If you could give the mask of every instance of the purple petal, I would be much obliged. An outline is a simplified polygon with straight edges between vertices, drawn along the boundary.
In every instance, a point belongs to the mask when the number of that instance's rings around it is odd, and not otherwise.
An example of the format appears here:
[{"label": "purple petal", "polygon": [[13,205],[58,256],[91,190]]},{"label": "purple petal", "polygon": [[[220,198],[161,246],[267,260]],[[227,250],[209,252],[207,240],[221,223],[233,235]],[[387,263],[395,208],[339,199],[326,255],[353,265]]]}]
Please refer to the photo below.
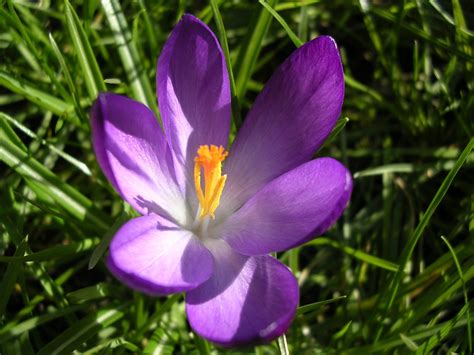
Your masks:
[{"label": "purple petal", "polygon": [[349,200],[352,189],[352,179],[348,170],[339,162],[331,158],[320,158],[304,164],[270,182],[247,202],[244,206],[232,215],[221,225],[219,233],[237,252],[247,255],[260,255],[285,250],[303,243],[325,232],[341,215]]},{"label": "purple petal", "polygon": [[236,138],[225,167],[225,171],[228,176],[223,198],[223,209],[230,213],[238,208],[265,184],[280,175],[309,160],[330,133],[340,114],[344,93],[344,83],[343,70],[338,50],[335,41],[330,37],[322,36],[307,43],[295,51],[280,67],[273,75],[255,102]]},{"label": "purple petal", "polygon": [[100,166],[108,179],[121,196],[141,214],[146,214],[151,211],[170,216],[176,220],[183,222],[187,217],[187,211],[184,197],[173,176],[174,172],[172,164],[171,154],[163,133],[153,113],[144,105],[123,96],[108,93],[100,94],[92,109],[92,136],[94,149]]},{"label": "purple petal", "polygon": [[212,277],[205,283],[188,293],[186,297],[186,310],[191,327],[201,336],[215,343],[226,346],[234,346],[253,342],[268,341],[277,337],[286,332],[295,314],[299,297],[298,286],[296,280],[287,267],[274,258],[269,256],[246,257],[236,253],[222,240],[216,240],[210,248],[215,260],[215,271]]},{"label": "purple petal", "polygon": [[193,176],[194,158],[200,145],[214,145],[226,147],[230,124],[230,105],[231,101],[229,80],[224,57],[218,41],[207,25],[191,15],[184,15],[172,32],[164,47],[158,60],[157,79],[158,101],[166,136],[170,142],[177,160],[184,168],[184,178],[191,182]]},{"label": "purple petal", "polygon": [[163,218],[153,214],[132,219],[123,226],[114,237],[110,245],[110,251],[108,261],[108,266],[111,272],[121,281],[132,288],[153,295],[163,295],[191,290],[206,281],[211,275],[213,271],[213,260],[211,254],[190,231],[184,230]]}]

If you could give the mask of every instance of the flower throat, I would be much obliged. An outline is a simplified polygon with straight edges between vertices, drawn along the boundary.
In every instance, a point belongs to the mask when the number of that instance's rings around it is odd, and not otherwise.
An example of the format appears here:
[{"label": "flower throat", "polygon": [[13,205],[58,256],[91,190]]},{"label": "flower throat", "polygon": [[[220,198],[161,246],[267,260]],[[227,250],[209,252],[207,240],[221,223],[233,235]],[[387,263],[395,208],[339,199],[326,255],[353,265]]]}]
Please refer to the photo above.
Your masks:
[{"label": "flower throat", "polygon": [[[214,145],[202,145],[198,148],[197,155],[195,158],[194,177],[195,186],[199,203],[200,205],[199,216],[201,219],[208,216],[215,218],[215,214],[214,213],[220,203],[220,199],[226,182],[227,175],[222,175],[222,163],[229,153],[221,146],[218,147]],[[204,192],[201,182],[201,174],[203,170],[204,176]]]}]

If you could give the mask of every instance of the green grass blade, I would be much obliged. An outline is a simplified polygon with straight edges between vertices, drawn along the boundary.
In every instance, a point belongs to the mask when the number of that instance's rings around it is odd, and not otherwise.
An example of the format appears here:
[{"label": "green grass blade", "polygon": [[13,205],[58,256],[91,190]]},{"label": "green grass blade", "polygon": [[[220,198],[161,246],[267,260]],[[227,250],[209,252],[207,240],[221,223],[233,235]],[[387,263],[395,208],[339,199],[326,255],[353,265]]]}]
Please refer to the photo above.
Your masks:
[{"label": "green grass blade", "polygon": [[280,355],[288,355],[290,354],[287,341],[285,334],[283,334],[283,335],[277,338],[277,342],[280,353]]},{"label": "green grass blade", "polygon": [[174,347],[170,338],[163,328],[157,327],[150,338],[149,341],[143,351],[143,354],[150,354],[171,355],[174,353]]},{"label": "green grass blade", "polygon": [[333,335],[332,339],[335,340],[343,338],[344,336],[348,331],[351,327],[352,323],[352,320],[351,320],[341,328],[338,332]]},{"label": "green grass blade", "polygon": [[88,265],[89,270],[93,269],[99,261],[100,259],[106,251],[113,237],[117,231],[126,221],[126,220],[130,218],[128,214],[123,211],[120,216],[115,220],[114,224],[110,227],[102,238],[100,242],[94,250],[90,258]]},{"label": "green grass blade", "polygon": [[194,338],[196,346],[200,355],[209,355],[211,354],[210,350],[210,346],[208,342],[197,334],[196,333],[194,334],[195,340]]},{"label": "green grass blade", "polygon": [[174,305],[182,298],[182,294],[176,294],[171,296],[163,303],[157,305],[157,310],[149,317],[147,321],[142,327],[138,329],[135,335],[135,338],[138,342],[142,338],[145,332],[155,323],[159,323],[165,313],[169,311],[173,305]]},{"label": "green grass blade", "polygon": [[420,345],[418,349],[417,354],[427,354],[431,353],[434,348],[439,345],[442,340],[453,330],[457,327],[454,326],[459,325],[461,319],[465,318],[467,326],[470,327],[470,312],[469,314],[470,303],[468,303],[460,310],[454,318],[447,322],[434,334],[424,343]]},{"label": "green grass blade", "polygon": [[114,292],[116,292],[116,288],[109,284],[104,282],[98,284],[77,290],[74,291],[67,294],[66,297],[71,303],[83,303],[88,301],[95,300],[110,296],[113,296]]},{"label": "green grass blade", "polygon": [[413,173],[417,167],[413,164],[409,163],[395,163],[393,164],[388,164],[381,166],[373,167],[362,171],[358,171],[354,173],[354,178],[357,179],[364,177],[379,175],[382,175],[390,173]]},{"label": "green grass blade", "polygon": [[[6,309],[9,300],[19,273],[21,272],[21,262],[12,262],[8,267],[3,276],[2,280],[0,284],[0,320],[2,319]],[[23,256],[27,249],[27,239],[24,239],[18,246],[15,252],[14,256],[19,257]]]},{"label": "green grass blade", "polygon": [[[19,138],[9,124],[7,124],[2,118],[0,121],[0,138],[9,140],[10,141],[21,149],[26,151],[28,149],[27,148]],[[9,117],[9,116],[2,112],[0,112],[0,116],[3,118]]]},{"label": "green grass blade", "polygon": [[[236,82],[237,96],[240,102],[242,102],[246,92],[248,84],[254,69],[258,57],[262,47],[263,40],[269,28],[272,17],[268,11],[262,8],[255,22],[252,22],[248,28],[247,37],[241,45],[236,64]],[[277,0],[271,0],[267,3],[272,7],[276,6]]]},{"label": "green grass blade", "polygon": [[[454,296],[462,289],[463,283],[459,278],[453,277],[457,272],[449,273],[449,277],[437,280],[437,282],[427,288],[429,291],[418,297],[411,303],[409,311],[405,311],[403,314],[399,314],[398,321],[391,327],[390,332],[391,334],[401,332],[408,332],[419,322],[429,315],[429,312],[434,310],[438,307],[451,301]],[[465,281],[467,282],[474,277],[474,266],[470,266],[463,273]],[[438,322],[435,316],[432,321],[432,323]]]},{"label": "green grass blade", "polygon": [[[81,354],[88,355],[94,355],[100,353],[100,354],[104,353],[108,354],[112,352],[115,353],[119,353],[123,352],[122,350],[126,349],[133,353],[140,353],[140,348],[134,344],[124,339],[124,337],[117,338],[112,338],[114,339],[104,341],[98,345],[94,347],[88,349]],[[124,349],[120,349],[122,346]]]},{"label": "green grass blade", "polygon": [[27,127],[22,124],[13,118],[7,115],[0,111],[0,119],[4,119],[10,123],[15,126],[24,133],[35,140],[39,140],[40,144],[45,146],[53,152],[61,157],[70,163],[83,173],[88,176],[92,175],[92,174],[88,167],[82,162],[78,160],[72,156],[57,148],[45,140],[40,138],[32,131]]},{"label": "green grass blade", "polygon": [[116,0],[102,0],[101,3],[114,37],[115,43],[124,68],[128,78],[134,98],[147,105],[158,115],[157,103],[155,95],[151,88],[143,63],[139,55],[136,44],[134,42],[126,20],[121,8],[120,3]]},{"label": "green grass blade", "polygon": [[296,47],[300,47],[304,43],[291,29],[283,18],[264,0],[259,0],[259,2],[282,26]]},{"label": "green grass blade", "polygon": [[84,252],[90,250],[100,243],[98,238],[88,238],[78,242],[73,243],[66,245],[60,245],[54,246],[50,248],[44,249],[34,253],[28,254],[24,256],[6,256],[0,255],[0,263],[3,262],[9,263],[19,261],[23,262],[32,261],[38,262],[41,261],[50,261],[56,258],[62,258],[70,256],[75,256],[79,255]]},{"label": "green grass blade", "polygon": [[55,338],[45,346],[39,350],[38,355],[52,355],[70,353],[78,348],[82,344],[101,330],[109,326],[124,317],[125,313],[122,309],[123,307],[105,308],[100,310],[82,319]]},{"label": "green grass blade", "polygon": [[403,342],[408,349],[409,350],[412,352],[417,351],[418,347],[419,348],[415,341],[414,341],[403,333],[400,333],[400,337]]},{"label": "green grass blade", "polygon": [[369,95],[375,100],[380,103],[384,102],[384,98],[383,97],[380,93],[364,84],[358,81],[349,75],[345,74],[344,76],[345,84],[349,87],[356,90]]},{"label": "green grass blade", "polygon": [[24,178],[45,187],[48,189],[49,195],[56,203],[59,206],[76,219],[83,222],[85,226],[102,232],[108,229],[109,223],[108,217],[94,207],[92,202],[47,169],[29,155],[29,153],[19,148],[11,142],[3,139],[0,142],[0,160],[2,160]]},{"label": "green grass blade", "polygon": [[369,264],[392,272],[396,272],[399,266],[396,264],[386,260],[373,255],[371,255],[360,250],[357,250],[349,246],[341,244],[341,243],[335,240],[327,238],[318,238],[314,240],[307,243],[306,245],[319,246],[327,245],[340,250],[349,255],[353,257],[363,261]]},{"label": "green grass blade", "polygon": [[298,247],[288,251],[289,255],[289,257],[288,264],[290,268],[295,275],[295,276],[299,276],[296,274],[299,273],[300,268],[299,261],[299,255],[301,250],[302,249]]},{"label": "green grass blade", "polygon": [[50,111],[59,116],[62,116],[66,118],[72,119],[75,124],[79,123],[76,117],[71,114],[74,110],[74,106],[62,100],[36,88],[32,85],[22,80],[21,81],[4,72],[0,71],[0,84],[13,92],[18,94],[46,110]]},{"label": "green grass blade", "polygon": [[232,113],[235,124],[238,128],[240,126],[242,121],[240,113],[240,106],[238,98],[236,92],[237,91],[236,86],[231,59],[226,33],[224,25],[221,14],[219,10],[218,5],[216,0],[210,0],[210,4],[212,11],[216,24],[218,32],[219,40],[221,44],[225,57],[228,71],[229,75],[229,79],[231,88],[232,102]]},{"label": "green grass blade", "polygon": [[[408,261],[411,257],[418,241],[421,237],[433,214],[441,202],[454,179],[468,157],[474,146],[474,138],[472,138],[460,155],[455,165],[448,174],[439,188],[420,221],[412,236],[410,238],[403,251],[402,256],[400,259],[400,264],[396,273],[392,279],[386,293],[382,299],[382,304],[385,309],[385,314],[387,314],[394,302],[398,292],[404,273],[405,268]],[[377,342],[378,337],[376,339]]]},{"label": "green grass blade", "polygon": [[60,50],[54,38],[50,32],[49,38],[51,45],[60,65],[62,71],[65,77],[69,90],[71,94],[74,105],[76,109],[77,116],[84,122],[87,118],[83,115],[83,111],[81,107],[79,94],[76,89],[76,85],[74,83],[68,66],[65,59]]},{"label": "green grass blade", "polygon": [[83,72],[86,85],[91,101],[95,100],[99,92],[106,91],[105,83],[91,47],[86,34],[74,9],[68,0],[65,0],[65,15],[67,27],[79,60],[79,63]]},{"label": "green grass blade", "polygon": [[155,58],[158,54],[158,40],[157,35],[160,35],[159,28],[153,27],[152,22],[150,18],[151,13],[147,7],[144,0],[139,0],[138,3],[141,10],[139,16],[143,16],[144,22],[144,26],[146,31],[147,39],[147,43],[150,48],[151,54]]},{"label": "green grass blade", "polygon": [[344,300],[348,297],[346,296],[338,296],[340,297],[335,297],[331,299],[322,301],[316,302],[298,307],[297,312],[298,315],[308,313],[320,308],[321,307],[328,304],[334,303],[339,301]]},{"label": "green grass blade", "polygon": [[[138,214],[116,193],[101,172],[95,158],[87,112],[100,87],[156,106],[154,79],[156,59],[183,13],[193,14],[211,26],[220,42],[229,72],[232,98],[232,121],[229,143],[235,139],[239,118],[249,111],[274,72],[302,44],[323,33],[336,39],[344,66],[346,90],[341,114],[316,157],[331,156],[348,166],[355,181],[350,203],[339,222],[322,235],[277,255],[279,260],[290,267],[300,286],[301,306],[280,349],[298,354],[315,353],[384,354],[416,352],[469,353],[472,346],[473,308],[469,298],[474,277],[474,198],[471,175],[474,168],[474,146],[440,202],[432,201],[474,133],[474,95],[473,33],[469,5],[460,0],[412,0],[393,2],[358,0],[354,2],[311,0],[208,1],[90,0],[35,1],[4,0],[0,6],[0,304],[0,354],[27,354],[52,352],[93,354],[254,352],[258,355],[279,353],[278,341],[227,350],[196,338],[186,318],[186,303],[182,293],[159,299],[134,291],[111,275],[106,263],[110,240],[123,223]],[[121,305],[124,316],[112,324],[99,326],[93,316],[99,310],[112,310]],[[306,139],[304,133],[283,158],[289,165]],[[298,89],[282,99],[304,105]],[[16,250],[26,235],[29,241],[23,254]],[[285,130],[273,137],[275,142],[286,141]],[[398,288],[393,304],[388,308],[394,286]],[[317,92],[320,99],[330,98],[330,92]],[[297,109],[288,119],[287,125],[293,125]],[[252,184],[253,171],[244,172]],[[96,61],[100,76],[93,74]],[[398,287],[393,280],[401,273]],[[308,58],[307,66],[319,60]],[[438,237],[444,234],[450,246]],[[15,277],[5,283],[7,273]],[[266,135],[265,127],[256,135]],[[423,232],[418,225],[426,222]],[[347,299],[333,299],[344,294]]]},{"label": "green grass blade", "polygon": [[[451,327],[448,329],[457,329],[466,325],[466,318],[461,316],[461,317],[454,319],[450,321],[429,327],[425,326],[406,334],[412,341],[417,341],[426,339],[432,337],[439,337],[440,332],[447,327]],[[395,337],[385,338],[376,344],[365,346],[350,348],[346,349],[345,354],[360,354],[381,353],[385,354],[394,352],[390,350],[405,344],[398,334]]]},{"label": "green grass blade", "polygon": [[[433,36],[419,28],[413,25],[405,23],[403,23],[399,26],[409,31],[420,38],[439,48],[443,50],[448,51],[458,56],[468,62],[474,63],[474,57],[471,56],[460,50],[455,46],[448,43],[447,42]],[[372,8],[370,12],[392,23],[396,23],[397,19],[394,15],[389,12],[385,10]]]},{"label": "green grass blade", "polygon": [[291,1],[282,3],[275,6],[275,10],[278,11],[288,10],[292,9],[296,9],[314,4],[316,4],[322,2],[322,0],[303,0],[301,1]]},{"label": "green grass blade", "polygon": [[[459,48],[469,56],[472,57],[472,44],[469,37],[465,18],[461,4],[459,0],[452,0],[453,13],[454,17],[455,26],[456,34],[456,41]],[[469,62],[466,66],[467,71],[472,73],[473,66]],[[471,353],[472,351],[472,345],[471,347]]]},{"label": "green grass blade", "polygon": [[21,35],[21,39],[25,42],[28,48],[36,59],[40,63],[42,68],[46,73],[51,81],[64,99],[69,99],[70,97],[67,92],[59,81],[53,70],[50,66],[48,61],[46,60],[47,56],[39,51],[34,43],[30,37],[29,32],[17,14],[15,10],[14,4],[12,0],[7,1],[12,18],[13,22]]},{"label": "green grass blade", "polygon": [[334,140],[344,128],[346,125],[350,120],[348,117],[343,117],[345,118],[342,118],[337,121],[335,126],[328,137],[325,141],[323,145],[320,149],[320,150],[331,145]]},{"label": "green grass blade", "polygon": [[[64,296],[64,291],[62,287],[60,282],[58,282],[51,277],[43,264],[39,263],[32,263],[30,266],[30,271],[34,274],[35,278],[39,281],[45,293],[50,299],[54,300],[57,305],[61,308],[65,308],[69,305],[67,300]],[[73,323],[75,319],[71,318],[68,318],[69,323]],[[27,253],[31,253],[31,251],[28,247]]]},{"label": "green grass blade", "polygon": [[5,325],[0,331],[0,343],[6,342],[11,339],[17,337],[23,333],[36,328],[38,326],[47,323],[56,319],[73,313],[84,308],[84,305],[74,305],[63,309],[59,309],[47,314],[42,315],[33,317],[27,320],[23,321],[19,323],[10,323]]},{"label": "green grass blade", "polygon": [[472,345],[472,335],[470,315],[469,302],[468,292],[467,291],[465,279],[462,268],[457,257],[456,253],[453,248],[449,242],[446,238],[442,236],[441,238],[447,246],[452,256],[462,284],[465,304],[466,309],[467,325],[467,334],[469,349],[469,353],[472,353],[473,348]]}]

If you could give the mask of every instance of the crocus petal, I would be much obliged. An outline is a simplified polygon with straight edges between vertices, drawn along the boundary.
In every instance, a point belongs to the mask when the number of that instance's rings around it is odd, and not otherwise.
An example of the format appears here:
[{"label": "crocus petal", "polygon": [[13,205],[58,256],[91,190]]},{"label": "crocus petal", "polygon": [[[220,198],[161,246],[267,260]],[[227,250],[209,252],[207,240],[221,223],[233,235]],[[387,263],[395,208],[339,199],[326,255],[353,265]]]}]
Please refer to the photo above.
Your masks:
[{"label": "crocus petal", "polygon": [[287,267],[271,256],[246,257],[236,253],[222,240],[216,240],[210,248],[215,260],[215,272],[209,280],[197,288],[189,292],[186,297],[186,310],[191,327],[201,336],[215,343],[226,346],[240,345],[252,342],[269,341],[283,334],[288,328],[295,314],[299,297],[297,282]]},{"label": "crocus petal", "polygon": [[352,189],[352,179],[348,170],[339,162],[331,158],[320,158],[304,164],[270,182],[247,202],[244,206],[232,215],[227,221],[223,223],[219,232],[235,251],[248,255],[260,255],[285,250],[303,243],[323,233],[340,217],[349,200]]},{"label": "crocus petal", "polygon": [[163,295],[191,290],[206,281],[211,275],[213,271],[213,259],[211,254],[190,231],[184,230],[160,216],[152,214],[133,219],[126,223],[115,235],[110,245],[110,251],[108,261],[108,266],[111,272],[121,281],[132,288],[153,295]]},{"label": "crocus petal", "polygon": [[184,15],[172,32],[164,47],[158,60],[157,77],[158,102],[166,136],[170,142],[176,158],[182,169],[177,172],[178,176],[182,173],[184,180],[193,181],[194,158],[200,145],[221,145],[225,147],[227,143],[230,124],[230,86],[224,56],[218,41],[210,29],[201,21],[190,15]]},{"label": "crocus petal", "polygon": [[273,75],[255,102],[236,138],[225,166],[225,172],[228,176],[221,209],[229,213],[238,208],[267,182],[309,160],[330,133],[340,114],[344,93],[344,82],[342,65],[336,43],[331,37],[322,36],[307,43],[295,51],[280,67]]},{"label": "crocus petal", "polygon": [[96,155],[103,172],[120,195],[141,214],[146,214],[151,211],[165,215],[169,215],[182,223],[187,219],[184,195],[173,177],[174,172],[170,151],[163,133],[153,113],[144,105],[123,96],[106,93],[100,94],[92,109],[92,132],[93,144]]}]

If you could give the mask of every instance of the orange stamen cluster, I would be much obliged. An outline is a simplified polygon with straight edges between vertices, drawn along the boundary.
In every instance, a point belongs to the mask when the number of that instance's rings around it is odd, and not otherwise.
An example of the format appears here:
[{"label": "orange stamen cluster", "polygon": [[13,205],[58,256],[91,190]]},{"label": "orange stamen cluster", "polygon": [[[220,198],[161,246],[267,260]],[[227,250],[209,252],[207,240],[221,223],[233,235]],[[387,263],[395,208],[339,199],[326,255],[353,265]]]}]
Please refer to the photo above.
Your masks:
[{"label": "orange stamen cluster", "polygon": [[[195,159],[194,178],[197,195],[200,206],[200,210],[199,214],[200,218],[207,216],[215,217],[214,213],[219,204],[226,180],[227,175],[222,175],[222,163],[229,153],[221,146],[218,147],[214,145],[201,145],[198,150]],[[201,169],[204,173],[204,192],[203,190],[201,184]]]}]

